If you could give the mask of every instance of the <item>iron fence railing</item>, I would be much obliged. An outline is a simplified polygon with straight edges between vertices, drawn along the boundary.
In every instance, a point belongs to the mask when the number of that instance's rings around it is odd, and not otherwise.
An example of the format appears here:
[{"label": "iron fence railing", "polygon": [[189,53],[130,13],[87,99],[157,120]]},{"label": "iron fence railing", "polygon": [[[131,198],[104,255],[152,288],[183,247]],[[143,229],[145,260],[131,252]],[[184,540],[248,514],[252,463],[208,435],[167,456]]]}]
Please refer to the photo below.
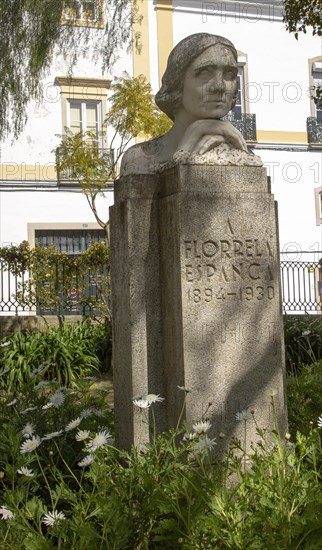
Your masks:
[{"label": "iron fence railing", "polygon": [[70,271],[67,258],[66,262],[58,261],[51,266],[51,278],[40,283],[32,280],[32,273],[28,271],[21,272],[19,265],[11,264],[10,271],[6,262],[0,261],[0,315],[24,315],[28,314],[49,315],[72,315],[95,316],[104,310],[104,305],[108,291],[108,272],[106,266],[102,264],[89,269],[77,267]]},{"label": "iron fence railing", "polygon": [[[105,299],[107,289],[106,285],[107,267],[103,265],[88,270],[80,269],[74,271],[72,276],[66,276],[66,266],[57,263],[55,271],[54,281],[46,281],[34,289],[30,300],[25,290],[32,287],[31,274],[27,272],[22,273],[12,267],[10,272],[6,263],[0,261],[0,315],[21,315],[31,313],[35,313],[43,315],[80,315],[95,316],[97,312],[97,304]],[[281,254],[281,284],[283,312],[293,314],[303,313],[322,314],[322,251],[320,252],[302,252]],[[46,304],[44,298],[47,288],[52,292],[54,287],[55,298],[50,305]]]},{"label": "iron fence railing", "polygon": [[322,252],[310,252],[302,251],[291,254],[282,254],[281,259],[281,282],[283,311],[286,313],[313,313],[322,314]]}]

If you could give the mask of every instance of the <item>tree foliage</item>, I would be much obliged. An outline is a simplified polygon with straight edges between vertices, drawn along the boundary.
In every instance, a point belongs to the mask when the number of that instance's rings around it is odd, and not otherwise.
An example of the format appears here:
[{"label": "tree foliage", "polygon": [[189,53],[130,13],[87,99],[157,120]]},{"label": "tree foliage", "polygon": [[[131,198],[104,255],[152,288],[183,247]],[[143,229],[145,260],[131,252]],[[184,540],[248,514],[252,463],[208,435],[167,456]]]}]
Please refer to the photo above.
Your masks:
[{"label": "tree foliage", "polygon": [[[49,247],[43,248],[38,244],[32,249],[27,241],[23,241],[20,245],[0,248],[0,263],[3,271],[7,271],[15,276],[17,283],[14,298],[19,306],[25,310],[32,310],[36,307],[48,311],[58,311],[80,305],[88,307],[96,311],[106,319],[110,319],[109,298],[110,293],[109,276],[109,250],[104,242],[92,243],[86,251],[74,256],[61,252],[53,245]],[[89,292],[89,288],[94,286],[96,290],[95,296]]]},{"label": "tree foliage", "polygon": [[75,20],[71,19],[64,25],[64,15],[69,0],[1,0],[0,5],[0,42],[1,46],[0,69],[0,138],[5,138],[10,132],[15,138],[21,132],[27,120],[26,107],[31,99],[41,100],[42,94],[41,82],[50,66],[54,54],[60,54],[67,60],[70,73],[78,57],[88,50],[89,40],[93,47],[93,59],[101,63],[103,71],[110,69],[116,58],[118,49],[126,43],[130,44],[133,21],[139,18],[135,0],[111,0],[105,2],[106,12],[103,19],[105,27],[101,29],[75,25]]},{"label": "tree foliage", "polygon": [[[120,159],[132,138],[136,137],[153,138],[165,133],[172,127],[172,121],[158,109],[153,100],[150,86],[143,75],[133,78],[127,76],[116,78],[111,88],[112,92],[108,113],[103,126],[114,128],[114,134],[110,142],[110,149],[103,151],[97,145],[97,135],[91,132],[72,134],[68,133],[62,137],[62,141],[56,150],[56,167],[60,177],[65,173],[66,177],[77,181],[82,188],[91,209],[98,223],[105,231],[107,244],[109,240],[108,221],[101,219],[96,206],[96,199],[116,176]],[[114,142],[118,145],[117,149],[113,150]],[[105,131],[100,138],[104,141],[105,137]]]},{"label": "tree foliage", "polygon": [[286,23],[286,27],[288,31],[295,34],[295,38],[298,39],[298,33],[301,32],[306,33],[308,27],[311,27],[313,35],[322,36],[322,0],[284,0],[284,22]]},{"label": "tree foliage", "polygon": [[[308,28],[312,29],[312,34],[318,36],[322,36],[322,0],[284,0],[284,20],[287,29],[290,33],[294,33],[295,38],[298,39],[299,32],[307,33]],[[322,100],[322,86],[311,87],[311,96],[316,104],[321,104]]]}]

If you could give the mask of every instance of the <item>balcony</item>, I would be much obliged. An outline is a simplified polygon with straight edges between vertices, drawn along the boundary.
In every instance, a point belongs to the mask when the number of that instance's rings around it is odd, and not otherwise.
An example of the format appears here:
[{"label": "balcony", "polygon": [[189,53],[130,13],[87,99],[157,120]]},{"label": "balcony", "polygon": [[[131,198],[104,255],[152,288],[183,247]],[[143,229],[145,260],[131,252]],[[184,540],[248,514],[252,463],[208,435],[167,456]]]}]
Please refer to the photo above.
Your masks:
[{"label": "balcony", "polygon": [[242,114],[237,116],[235,113],[228,113],[223,119],[230,121],[233,126],[240,131],[244,138],[248,142],[257,142],[256,127],[256,114]]},{"label": "balcony", "polygon": [[[85,173],[87,167],[85,161],[77,175],[74,169],[71,167],[65,168],[61,168],[63,159],[61,155],[61,151],[60,147],[56,147],[56,160],[57,180],[59,186],[79,186],[81,182],[83,173]],[[97,172],[102,174],[102,180],[106,181],[106,186],[108,186],[107,180],[114,180],[115,164],[114,153],[114,149],[102,148],[97,149],[97,164],[99,168]],[[92,162],[91,158],[89,162]]]},{"label": "balcony", "polygon": [[307,126],[308,142],[312,147],[317,146],[322,147],[322,121],[318,121],[316,117],[308,117],[307,120]]}]

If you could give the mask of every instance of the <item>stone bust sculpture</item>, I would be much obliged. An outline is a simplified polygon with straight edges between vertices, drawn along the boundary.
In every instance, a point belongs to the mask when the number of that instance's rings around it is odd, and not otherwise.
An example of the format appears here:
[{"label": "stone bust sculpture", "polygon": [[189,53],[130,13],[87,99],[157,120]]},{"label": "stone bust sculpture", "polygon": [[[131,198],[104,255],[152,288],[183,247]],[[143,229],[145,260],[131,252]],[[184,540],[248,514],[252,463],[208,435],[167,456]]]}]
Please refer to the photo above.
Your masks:
[{"label": "stone bust sculpture", "polygon": [[186,38],[177,44],[169,55],[167,67],[162,79],[162,85],[154,100],[158,107],[172,119],[174,123],[170,131],[159,138],[135,145],[128,150],[123,157],[121,168],[121,175],[154,173],[164,164],[180,157],[202,157],[215,164],[262,164],[260,158],[248,153],[244,137],[230,122],[221,119],[234,107],[237,96],[237,51],[231,42],[224,37],[203,33],[197,33]]}]

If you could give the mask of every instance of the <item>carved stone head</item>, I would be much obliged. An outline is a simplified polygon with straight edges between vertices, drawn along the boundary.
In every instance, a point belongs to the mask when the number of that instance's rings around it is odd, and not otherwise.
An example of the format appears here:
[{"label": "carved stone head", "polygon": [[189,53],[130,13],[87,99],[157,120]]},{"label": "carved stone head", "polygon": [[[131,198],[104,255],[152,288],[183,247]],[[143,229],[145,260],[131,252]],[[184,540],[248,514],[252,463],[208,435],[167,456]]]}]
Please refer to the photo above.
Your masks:
[{"label": "carved stone head", "polygon": [[[218,110],[219,115],[212,118],[220,118],[230,110],[235,104],[237,96],[237,52],[233,44],[227,39],[223,37],[206,33],[198,33],[187,37],[177,44],[169,55],[167,67],[162,79],[162,86],[155,98],[155,102],[161,110],[174,120],[176,113],[182,104],[185,82],[187,79],[187,72],[191,66],[197,65],[196,61],[203,53],[203,57],[211,57],[212,52],[214,52],[214,64],[217,63],[218,55],[225,59],[224,63],[233,67],[234,71],[234,75],[230,77],[232,79],[229,102],[221,110]],[[207,94],[217,92],[221,85],[217,84],[208,85],[206,81],[202,92],[206,98]],[[208,50],[209,55],[204,54]]]}]

